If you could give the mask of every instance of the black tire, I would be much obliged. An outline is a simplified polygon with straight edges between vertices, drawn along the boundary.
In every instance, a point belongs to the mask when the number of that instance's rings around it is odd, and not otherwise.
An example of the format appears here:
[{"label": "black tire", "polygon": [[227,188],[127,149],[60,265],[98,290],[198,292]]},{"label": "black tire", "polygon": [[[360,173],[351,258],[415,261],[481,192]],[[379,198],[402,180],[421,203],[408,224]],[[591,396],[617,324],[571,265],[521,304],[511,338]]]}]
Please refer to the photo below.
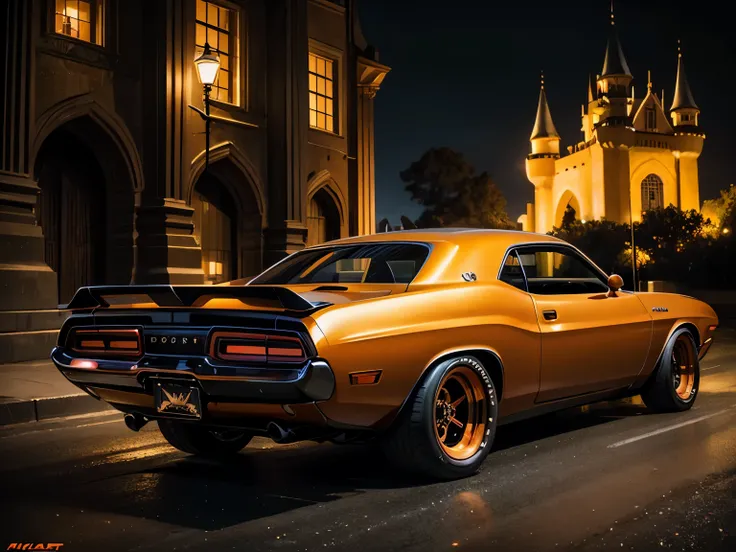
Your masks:
[{"label": "black tire", "polygon": [[[700,374],[697,346],[691,332],[685,328],[680,328],[673,333],[666,345],[656,369],[642,390],[641,395],[646,406],[656,412],[678,412],[690,409],[693,405],[698,394]],[[687,378],[685,383],[682,378]]]},{"label": "black tire", "polygon": [[245,447],[252,438],[252,433],[236,430],[220,430],[192,423],[160,419],[158,423],[159,428],[164,437],[171,445],[179,450],[187,453],[201,456],[218,457],[230,456],[237,453]]},{"label": "black tire", "polygon": [[[431,370],[382,441],[384,451],[389,460],[400,468],[436,479],[449,480],[465,477],[475,473],[489,453],[496,431],[498,408],[494,383],[479,360],[471,356],[460,356],[442,362]],[[457,458],[448,454],[436,425],[436,416],[442,411],[438,399],[441,384],[458,372],[462,368],[462,377],[472,378],[473,373],[478,380],[478,386],[474,389],[481,394],[484,405],[479,401],[474,409],[477,433],[473,448],[468,447],[467,451],[476,450],[469,457]],[[450,426],[446,425],[444,430],[446,435]],[[482,420],[476,418],[483,415]]]}]

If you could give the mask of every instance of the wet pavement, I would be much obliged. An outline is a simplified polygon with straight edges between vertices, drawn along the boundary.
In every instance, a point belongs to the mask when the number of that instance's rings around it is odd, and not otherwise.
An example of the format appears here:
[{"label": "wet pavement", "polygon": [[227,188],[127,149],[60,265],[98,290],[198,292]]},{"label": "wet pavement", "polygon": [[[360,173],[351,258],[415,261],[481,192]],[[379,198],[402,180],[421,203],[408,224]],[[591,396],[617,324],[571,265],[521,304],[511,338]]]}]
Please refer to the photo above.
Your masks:
[{"label": "wet pavement", "polygon": [[98,550],[308,550],[329,549],[359,551],[505,550],[522,551],[567,550],[679,550],[736,551],[736,330],[719,329],[716,344],[703,362],[700,394],[695,407],[686,413],[650,415],[638,400],[604,403],[500,427],[494,449],[477,476],[449,483],[426,482],[393,471],[375,447],[302,444],[279,446],[258,438],[233,460],[225,464],[191,458],[167,445],[152,423],[136,435],[125,428],[118,413],[30,424],[0,430],[2,494],[5,514],[0,518],[0,548],[15,542],[63,542],[63,552]]}]

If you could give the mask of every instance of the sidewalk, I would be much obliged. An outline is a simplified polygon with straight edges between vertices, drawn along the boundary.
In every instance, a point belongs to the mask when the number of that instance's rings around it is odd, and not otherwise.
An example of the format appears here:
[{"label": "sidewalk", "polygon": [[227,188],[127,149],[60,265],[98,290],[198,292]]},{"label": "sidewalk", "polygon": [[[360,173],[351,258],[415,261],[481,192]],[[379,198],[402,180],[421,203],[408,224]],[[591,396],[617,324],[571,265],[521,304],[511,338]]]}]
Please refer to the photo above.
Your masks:
[{"label": "sidewalk", "polygon": [[89,395],[67,381],[49,360],[7,364],[0,364],[0,426],[107,410],[111,407]]}]

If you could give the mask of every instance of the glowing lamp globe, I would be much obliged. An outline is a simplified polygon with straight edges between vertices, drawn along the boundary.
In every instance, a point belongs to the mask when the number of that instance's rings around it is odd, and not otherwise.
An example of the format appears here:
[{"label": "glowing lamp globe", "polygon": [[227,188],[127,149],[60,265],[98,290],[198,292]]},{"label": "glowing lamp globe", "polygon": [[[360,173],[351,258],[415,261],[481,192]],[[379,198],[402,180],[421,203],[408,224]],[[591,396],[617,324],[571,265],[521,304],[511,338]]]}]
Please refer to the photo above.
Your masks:
[{"label": "glowing lamp globe", "polygon": [[218,55],[212,52],[208,44],[206,44],[201,55],[197,57],[194,61],[197,71],[200,84],[211,86],[215,82],[220,66],[220,60]]}]

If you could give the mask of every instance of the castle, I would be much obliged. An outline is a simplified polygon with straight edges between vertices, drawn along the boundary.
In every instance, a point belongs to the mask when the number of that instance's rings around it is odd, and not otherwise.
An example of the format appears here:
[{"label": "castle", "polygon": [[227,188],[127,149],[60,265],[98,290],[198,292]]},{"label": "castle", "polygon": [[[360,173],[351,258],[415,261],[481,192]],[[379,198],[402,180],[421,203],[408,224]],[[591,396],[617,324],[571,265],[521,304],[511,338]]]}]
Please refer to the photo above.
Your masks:
[{"label": "castle", "polygon": [[685,73],[681,51],[678,45],[678,61],[675,91],[668,118],[661,98],[653,91],[650,78],[644,98],[635,98],[632,83],[633,77],[624,56],[611,12],[611,27],[601,74],[589,80],[587,105],[583,106],[581,115],[584,140],[573,146],[568,146],[566,155],[560,155],[560,137],[553,122],[542,79],[535,123],[530,139],[531,151],[526,160],[526,175],[535,188],[534,203],[527,204],[527,212],[517,220],[524,230],[545,233],[560,225],[567,206],[574,208],[578,220],[605,219],[621,223],[640,220],[643,211],[672,204],[684,210],[699,209],[698,157],[701,153],[705,136],[699,125],[699,109],[694,100]]}]

